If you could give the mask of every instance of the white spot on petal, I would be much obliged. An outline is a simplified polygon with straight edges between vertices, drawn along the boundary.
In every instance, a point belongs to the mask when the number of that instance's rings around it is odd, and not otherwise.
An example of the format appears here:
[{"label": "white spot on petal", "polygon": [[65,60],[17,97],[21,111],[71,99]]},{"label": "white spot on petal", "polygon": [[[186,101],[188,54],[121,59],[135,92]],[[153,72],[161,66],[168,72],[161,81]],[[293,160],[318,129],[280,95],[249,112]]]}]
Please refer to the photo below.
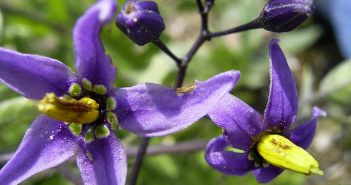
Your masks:
[{"label": "white spot on petal", "polygon": [[100,8],[99,6],[100,10],[99,19],[101,21],[107,21],[108,18],[109,20],[109,16],[113,10],[113,6],[110,5],[112,4],[108,1],[101,1],[100,4]]}]

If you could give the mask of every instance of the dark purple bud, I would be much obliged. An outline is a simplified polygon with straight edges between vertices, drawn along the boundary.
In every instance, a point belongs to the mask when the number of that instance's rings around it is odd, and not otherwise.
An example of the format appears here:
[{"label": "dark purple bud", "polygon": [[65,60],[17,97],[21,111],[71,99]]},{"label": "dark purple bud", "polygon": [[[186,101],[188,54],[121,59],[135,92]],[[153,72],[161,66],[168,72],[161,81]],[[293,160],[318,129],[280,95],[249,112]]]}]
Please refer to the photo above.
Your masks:
[{"label": "dark purple bud", "polygon": [[298,26],[312,13],[313,9],[313,0],[270,0],[265,6],[258,20],[261,22],[263,28],[269,31],[276,32],[287,32],[292,30]]},{"label": "dark purple bud", "polygon": [[118,28],[132,40],[137,44],[141,46],[153,41],[153,40],[158,39],[161,33],[165,29],[165,25],[163,19],[160,14],[156,3],[152,1],[128,0],[124,5],[121,12],[118,14],[116,23]]}]

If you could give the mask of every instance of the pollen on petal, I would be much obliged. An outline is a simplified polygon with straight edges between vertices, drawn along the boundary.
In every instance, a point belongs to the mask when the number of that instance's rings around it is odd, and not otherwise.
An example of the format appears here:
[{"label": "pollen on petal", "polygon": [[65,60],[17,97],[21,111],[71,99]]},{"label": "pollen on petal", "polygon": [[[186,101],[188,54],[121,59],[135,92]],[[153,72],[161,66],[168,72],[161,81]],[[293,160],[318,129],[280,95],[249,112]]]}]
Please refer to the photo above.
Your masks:
[{"label": "pollen on petal", "polygon": [[187,93],[191,92],[197,88],[195,87],[197,86],[193,85],[189,87],[184,87],[178,88],[176,89],[176,93],[179,94]]}]

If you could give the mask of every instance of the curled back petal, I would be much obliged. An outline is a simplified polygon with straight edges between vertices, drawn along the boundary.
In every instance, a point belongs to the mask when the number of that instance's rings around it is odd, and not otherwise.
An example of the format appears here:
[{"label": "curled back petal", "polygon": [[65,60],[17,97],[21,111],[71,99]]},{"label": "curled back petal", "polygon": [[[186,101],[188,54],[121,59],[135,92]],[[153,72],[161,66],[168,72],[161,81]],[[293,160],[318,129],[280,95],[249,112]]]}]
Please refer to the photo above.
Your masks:
[{"label": "curled back petal", "polygon": [[238,71],[229,71],[215,76],[204,82],[198,83],[194,91],[177,94],[175,90],[170,88],[155,84],[142,84],[128,88],[120,88],[114,93],[118,104],[116,111],[121,128],[129,130],[139,135],[152,137],[169,134],[184,129],[207,114],[212,107],[227,93],[231,90],[238,80],[240,75]]},{"label": "curled back petal", "polygon": [[230,145],[236,148],[244,150],[248,150],[254,143],[255,139],[262,131],[263,124],[261,115],[255,110],[251,107],[236,97],[229,94],[227,94],[216,104],[208,114],[211,119],[215,124],[224,129],[225,132],[224,135]]},{"label": "curled back petal", "polygon": [[297,91],[294,79],[292,74],[290,70],[285,57],[281,49],[278,44],[278,40],[274,39],[270,43],[270,51],[271,73],[271,81],[269,97],[265,112],[264,119],[264,123],[265,129],[277,129],[282,130],[283,134],[287,134],[290,127],[291,123],[295,122],[297,114],[298,106],[298,102]]},{"label": "curled back petal", "polygon": [[42,115],[41,114],[33,123],[26,133],[19,147],[13,156],[1,170],[0,173],[0,181],[2,185],[17,184],[39,172],[58,165],[72,157],[76,152],[78,147],[72,135],[64,124]]},{"label": "curled back petal", "polygon": [[83,179],[84,185],[124,185],[126,180],[127,170],[127,159],[126,154],[122,146],[119,141],[112,133],[109,137],[102,139],[96,139],[91,143],[87,144],[83,144],[78,153],[77,159],[77,163]]},{"label": "curled back petal", "polygon": [[310,145],[312,143],[313,137],[314,137],[317,125],[317,120],[319,117],[326,116],[326,113],[322,110],[314,106],[312,114],[312,118],[307,122],[300,125],[291,131],[291,133],[290,140],[297,145],[305,149],[307,149]]},{"label": "curled back petal", "polygon": [[206,149],[205,158],[208,164],[214,168],[215,169],[223,173],[231,175],[244,175],[248,172],[255,169],[254,162],[249,160],[248,157],[248,153],[236,153],[232,151],[227,151],[225,150],[228,145],[226,143],[225,139],[221,136],[219,137],[211,140],[208,144]]},{"label": "curled back petal", "polygon": [[73,33],[74,45],[76,59],[75,68],[76,66],[77,75],[81,78],[86,78],[94,84],[100,84],[105,86],[110,87],[115,77],[116,70],[114,66],[112,65],[110,57],[106,55],[100,37],[100,33],[103,26],[108,23],[112,20],[117,8],[116,0],[100,0],[81,16],[75,25]]},{"label": "curled back petal", "polygon": [[60,62],[56,60],[49,58],[36,55],[23,54],[17,52],[2,48],[0,48],[0,81],[15,91],[28,98],[33,99],[40,99],[48,92],[53,92],[58,95],[62,95],[66,90],[66,83],[69,79],[71,75],[71,71],[67,66]]},{"label": "curled back petal", "polygon": [[280,168],[270,165],[267,167],[262,167],[253,171],[253,173],[256,177],[256,180],[260,183],[267,183],[274,179],[275,178],[285,170],[281,168]]}]

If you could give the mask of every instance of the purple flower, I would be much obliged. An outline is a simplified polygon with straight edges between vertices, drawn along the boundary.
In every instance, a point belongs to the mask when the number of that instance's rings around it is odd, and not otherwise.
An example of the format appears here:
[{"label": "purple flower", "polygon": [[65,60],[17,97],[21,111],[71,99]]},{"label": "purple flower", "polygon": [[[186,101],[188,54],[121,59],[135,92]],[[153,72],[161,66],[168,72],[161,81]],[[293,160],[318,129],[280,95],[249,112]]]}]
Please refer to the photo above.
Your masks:
[{"label": "purple flower", "polygon": [[118,14],[116,22],[117,27],[135,43],[141,46],[153,41],[153,40],[158,39],[160,35],[165,29],[165,25],[162,16],[161,16],[156,3],[152,1],[127,0],[122,9],[120,13]]},{"label": "purple flower", "polygon": [[288,32],[292,30],[298,26],[312,13],[313,9],[313,0],[270,0],[265,6],[259,18],[263,28],[269,31],[276,32]]},{"label": "purple flower", "polygon": [[20,183],[34,174],[57,165],[75,156],[84,184],[95,185],[125,184],[127,169],[127,161],[125,151],[112,129],[119,127],[143,136],[159,136],[175,132],[185,128],[207,114],[211,107],[215,104],[227,93],[231,90],[239,78],[239,73],[235,71],[230,71],[216,76],[204,82],[198,82],[193,90],[189,92],[184,92],[154,84],[142,84],[127,88],[112,88],[117,71],[105,52],[99,36],[103,26],[111,21],[115,13],[117,6],[114,0],[100,0],[95,4],[80,18],[75,26],[73,35],[74,41],[76,74],[72,72],[66,65],[54,59],[35,55],[24,54],[2,48],[0,48],[0,81],[15,91],[29,99],[40,100],[38,108],[44,113],[35,120],[27,131],[19,147],[11,159],[0,171],[0,185],[16,184]]},{"label": "purple flower", "polygon": [[[210,112],[209,116],[214,123],[224,129],[223,135],[210,141],[207,147],[205,157],[208,163],[215,169],[227,174],[234,175],[243,175],[250,171],[254,173],[258,182],[264,183],[270,181],[280,174],[284,168],[292,170],[301,173],[308,174],[312,173],[323,174],[318,168],[318,163],[312,158],[306,156],[304,150],[311,144],[316,128],[316,122],[318,117],[326,114],[318,108],[314,108],[312,118],[307,122],[297,126],[291,130],[291,126],[296,120],[298,108],[298,102],[297,91],[293,77],[283,53],[278,44],[278,40],[272,40],[270,44],[271,83],[268,103],[263,118],[258,112],[242,101],[234,96],[228,94],[222,98]],[[312,163],[306,167],[299,167],[293,166],[295,162],[301,162],[295,158],[291,164],[289,164],[291,156],[301,155],[306,160],[301,163]],[[241,150],[242,152],[227,151],[228,147],[232,147]],[[271,146],[266,146],[267,142]],[[266,147],[274,147],[269,149]],[[266,154],[267,150],[269,154]]]}]

